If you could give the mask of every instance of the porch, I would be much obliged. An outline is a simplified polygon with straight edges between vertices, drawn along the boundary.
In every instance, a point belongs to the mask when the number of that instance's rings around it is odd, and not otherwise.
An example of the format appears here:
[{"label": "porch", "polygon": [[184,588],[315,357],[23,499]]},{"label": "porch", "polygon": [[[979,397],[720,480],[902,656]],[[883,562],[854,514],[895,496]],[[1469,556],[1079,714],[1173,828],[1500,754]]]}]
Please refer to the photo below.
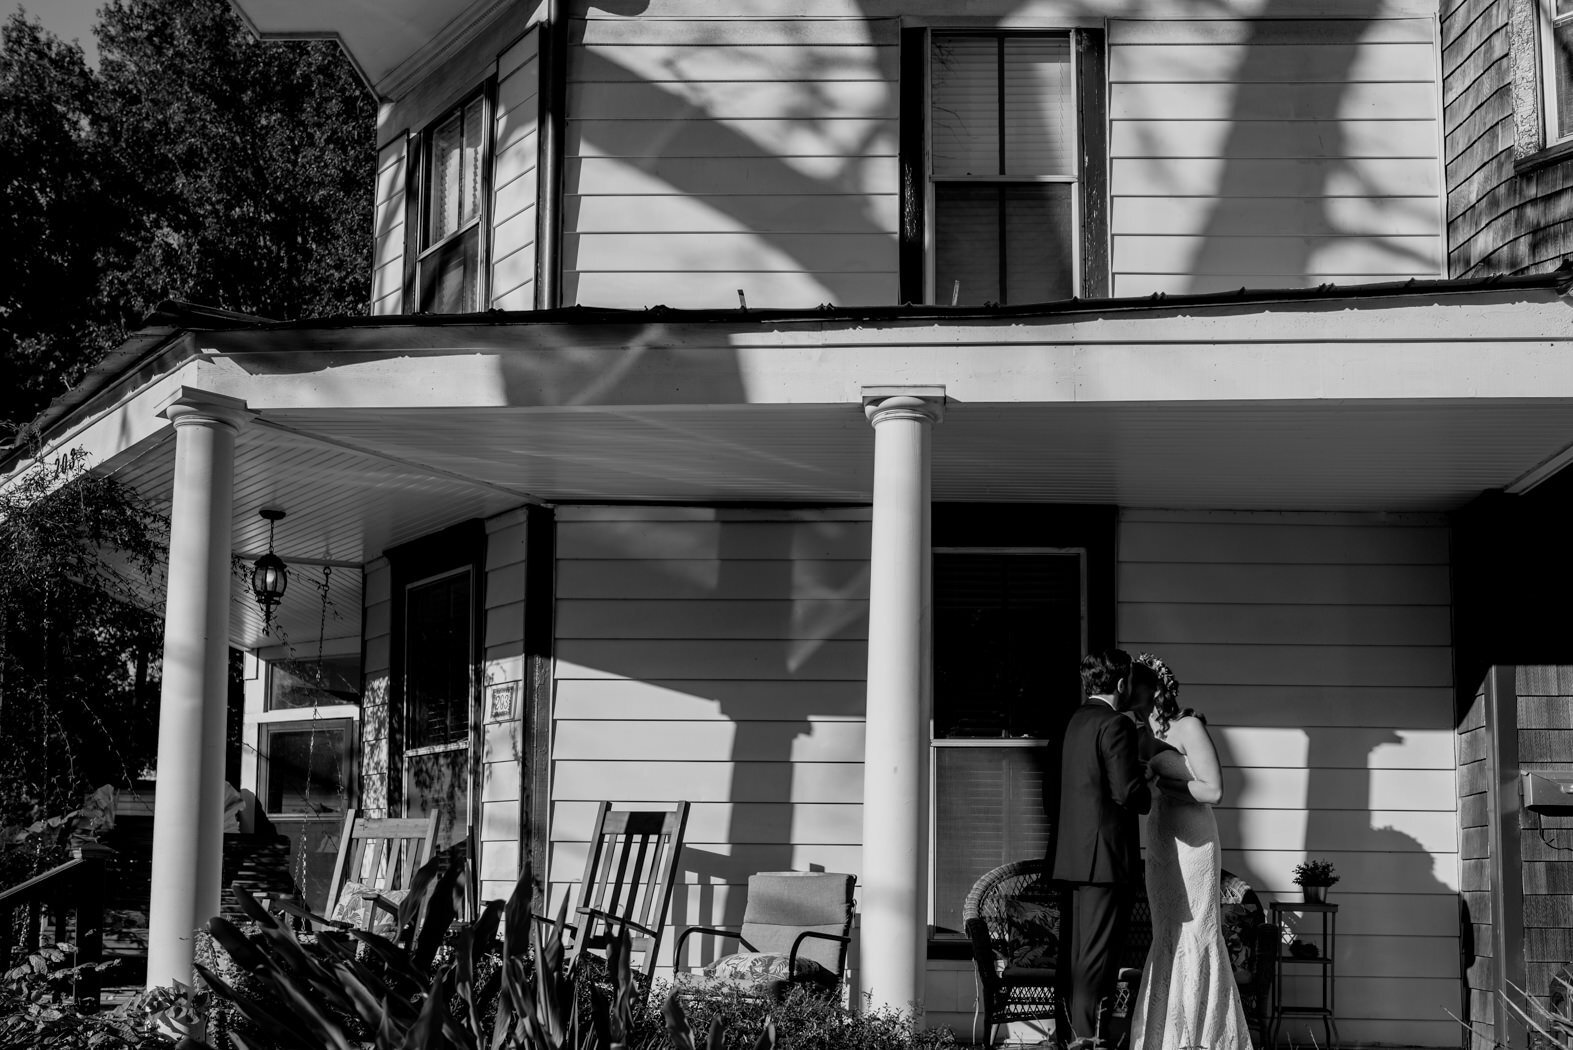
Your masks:
[{"label": "porch", "polygon": [[[1567,307],[1547,281],[1395,289],[1386,296],[1099,304],[1036,316],[712,317],[586,313],[547,318],[184,328],[53,421],[56,448],[80,445],[142,491],[167,494],[199,560],[170,568],[170,637],[208,639],[166,690],[201,726],[213,652],[227,642],[257,653],[253,739],[292,717],[269,706],[266,662],[359,654],[362,699],[341,712],[358,744],[358,805],[404,807],[410,756],[398,738],[410,589],[466,566],[475,682],[461,818],[480,829],[485,896],[505,893],[527,848],[556,896],[576,874],[589,801],[695,801],[684,889],[673,922],[735,919],[748,872],[816,866],[860,874],[857,987],[898,1005],[921,998],[936,1022],[971,1025],[968,965],[944,958],[950,889],[980,857],[941,858],[969,814],[940,812],[931,778],[970,773],[1000,785],[1017,735],[934,737],[930,673],[935,556],[1079,554],[1080,643],[1157,650],[1175,665],[1226,753],[1225,864],[1268,895],[1293,892],[1287,872],[1308,854],[1332,857],[1344,875],[1349,928],[1363,929],[1339,975],[1348,1041],[1453,1046],[1461,997],[1459,824],[1450,513],[1489,490],[1529,488],[1554,470],[1573,433],[1573,368],[1564,352]],[[268,548],[262,507],[286,509],[273,544],[295,573],[273,634],[222,569],[231,550],[250,561]],[[180,971],[179,931],[203,911],[211,885],[200,879],[170,903],[168,973]],[[1033,798],[1014,798],[997,849],[1031,841]],[[208,814],[172,812],[169,833],[191,851],[206,839]],[[192,799],[212,774],[191,770]]]}]

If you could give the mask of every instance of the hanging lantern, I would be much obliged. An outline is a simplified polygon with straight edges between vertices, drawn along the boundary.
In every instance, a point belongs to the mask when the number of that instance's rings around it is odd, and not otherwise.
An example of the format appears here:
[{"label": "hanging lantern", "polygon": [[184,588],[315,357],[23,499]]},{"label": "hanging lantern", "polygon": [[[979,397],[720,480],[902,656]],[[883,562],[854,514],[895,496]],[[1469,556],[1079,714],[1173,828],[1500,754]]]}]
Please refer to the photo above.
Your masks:
[{"label": "hanging lantern", "polygon": [[288,572],[286,564],[273,552],[275,523],[287,516],[283,510],[267,508],[259,511],[259,515],[269,522],[268,551],[255,561],[251,576],[251,584],[255,598],[263,613],[264,619],[264,634],[271,631],[274,614],[283,599],[288,583]]}]

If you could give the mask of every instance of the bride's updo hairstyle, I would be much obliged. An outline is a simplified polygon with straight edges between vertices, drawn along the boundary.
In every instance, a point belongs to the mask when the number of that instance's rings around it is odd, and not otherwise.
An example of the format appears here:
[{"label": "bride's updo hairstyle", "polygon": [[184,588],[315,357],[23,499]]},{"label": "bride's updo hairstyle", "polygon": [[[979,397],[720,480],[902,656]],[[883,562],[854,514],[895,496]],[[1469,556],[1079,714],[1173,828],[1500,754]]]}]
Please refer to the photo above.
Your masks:
[{"label": "bride's updo hairstyle", "polygon": [[1150,670],[1157,679],[1157,688],[1154,700],[1154,710],[1159,727],[1158,736],[1166,734],[1171,723],[1179,718],[1195,716],[1205,724],[1205,718],[1192,708],[1180,708],[1178,700],[1180,686],[1177,679],[1170,668],[1154,654],[1144,652],[1137,655],[1134,662]]}]

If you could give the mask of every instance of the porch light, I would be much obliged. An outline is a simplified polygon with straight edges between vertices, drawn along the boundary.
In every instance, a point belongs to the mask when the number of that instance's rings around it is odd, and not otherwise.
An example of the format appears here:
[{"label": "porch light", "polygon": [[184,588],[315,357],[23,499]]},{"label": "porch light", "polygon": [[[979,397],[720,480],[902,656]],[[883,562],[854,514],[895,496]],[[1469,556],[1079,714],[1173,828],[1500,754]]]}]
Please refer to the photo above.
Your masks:
[{"label": "porch light", "polygon": [[271,630],[274,613],[281,602],[287,588],[288,580],[287,566],[274,552],[274,529],[276,522],[286,517],[286,512],[280,509],[264,508],[258,514],[269,522],[269,539],[267,552],[255,561],[251,576],[251,584],[255,598],[264,615],[264,634]]}]

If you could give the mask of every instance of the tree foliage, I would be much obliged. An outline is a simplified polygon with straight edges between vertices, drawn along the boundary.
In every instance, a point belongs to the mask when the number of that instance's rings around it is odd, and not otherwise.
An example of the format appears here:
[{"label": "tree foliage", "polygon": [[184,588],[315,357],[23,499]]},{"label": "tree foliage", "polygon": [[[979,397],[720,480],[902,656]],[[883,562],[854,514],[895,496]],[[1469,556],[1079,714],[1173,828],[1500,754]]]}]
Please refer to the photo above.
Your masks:
[{"label": "tree foliage", "polygon": [[96,28],[101,60],[98,70],[88,68],[78,47],[63,43],[19,11],[0,30],[0,273],[0,391],[0,423],[14,429],[72,384],[163,299],[180,299],[278,319],[364,313],[369,285],[375,153],[375,105],[336,46],[326,42],[257,42],[223,0],[109,0]]},{"label": "tree foliage", "polygon": [[154,761],[157,743],[158,667],[162,644],[162,623],[152,614],[115,599],[129,594],[132,582],[148,583],[164,564],[167,525],[156,509],[111,477],[87,473],[79,454],[39,467],[0,494],[0,726],[0,827],[70,810],[88,788],[105,783],[127,787]]}]

